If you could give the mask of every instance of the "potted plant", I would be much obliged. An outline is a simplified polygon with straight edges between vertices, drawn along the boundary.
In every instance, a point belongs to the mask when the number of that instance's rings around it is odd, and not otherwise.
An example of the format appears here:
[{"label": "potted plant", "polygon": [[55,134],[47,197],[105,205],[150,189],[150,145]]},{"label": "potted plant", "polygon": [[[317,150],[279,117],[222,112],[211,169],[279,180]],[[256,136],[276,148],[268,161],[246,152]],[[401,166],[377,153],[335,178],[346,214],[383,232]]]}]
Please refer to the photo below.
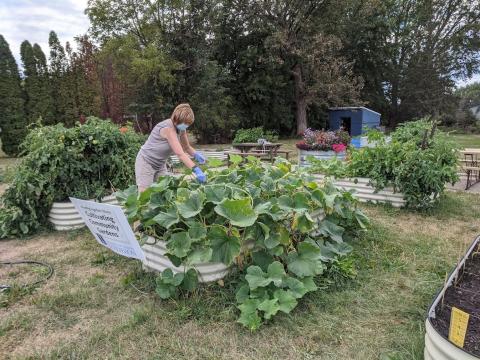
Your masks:
[{"label": "potted plant", "polygon": [[311,156],[317,159],[324,160],[332,158],[344,159],[347,147],[350,142],[350,135],[344,130],[332,131],[316,130],[308,129],[304,132],[302,141],[297,142],[296,146],[299,150],[299,159],[298,163],[300,167],[309,165],[307,157]]},{"label": "potted plant", "polygon": [[[480,303],[478,296],[480,289],[480,235],[473,242],[461,260],[453,270],[442,288],[435,298],[428,311],[426,322],[425,349],[425,360],[471,360],[480,358],[480,346],[478,342]],[[458,318],[452,316],[452,311],[462,316]]]},{"label": "potted plant", "polygon": [[17,167],[12,181],[1,198],[0,221],[0,238],[32,234],[41,227],[51,223],[56,230],[68,230],[84,226],[80,216],[68,199],[72,197],[83,199],[97,199],[109,203],[117,201],[112,196],[112,189],[127,187],[134,182],[134,167],[135,157],[145,137],[132,131],[122,131],[112,121],[89,117],[85,124],[67,128],[60,124],[52,126],[38,126],[31,129],[22,145],[23,155]]}]

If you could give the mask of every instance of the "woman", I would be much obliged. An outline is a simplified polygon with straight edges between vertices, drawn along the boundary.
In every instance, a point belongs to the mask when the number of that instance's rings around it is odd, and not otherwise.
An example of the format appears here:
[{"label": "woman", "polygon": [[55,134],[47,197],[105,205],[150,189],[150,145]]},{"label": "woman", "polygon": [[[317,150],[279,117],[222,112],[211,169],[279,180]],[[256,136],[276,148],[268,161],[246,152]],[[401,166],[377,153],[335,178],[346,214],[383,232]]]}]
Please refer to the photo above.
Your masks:
[{"label": "woman", "polygon": [[200,168],[191,160],[190,155],[200,164],[204,164],[206,160],[202,154],[196,151],[189,143],[186,130],[194,121],[194,114],[189,104],[180,104],[174,110],[170,118],[161,122],[155,126],[144,145],[141,148],[136,158],[135,167],[136,182],[140,193],[147,188],[162,175],[167,174],[166,163],[168,157],[174,153],[187,167],[191,169],[195,175],[197,180],[202,183],[206,183],[206,176]]}]

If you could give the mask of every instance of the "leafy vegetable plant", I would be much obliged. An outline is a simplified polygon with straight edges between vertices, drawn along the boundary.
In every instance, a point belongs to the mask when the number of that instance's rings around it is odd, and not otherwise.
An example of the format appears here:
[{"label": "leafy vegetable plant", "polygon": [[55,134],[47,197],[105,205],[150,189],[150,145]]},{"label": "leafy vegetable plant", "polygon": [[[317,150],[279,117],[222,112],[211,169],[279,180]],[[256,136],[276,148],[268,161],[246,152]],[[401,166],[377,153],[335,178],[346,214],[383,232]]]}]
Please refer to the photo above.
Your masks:
[{"label": "leafy vegetable plant", "polygon": [[70,196],[86,199],[99,198],[112,192],[112,189],[123,189],[134,182],[134,167],[135,157],[145,138],[130,130],[121,132],[117,126],[111,122],[92,117],[83,125],[67,128],[60,124],[53,126],[39,126],[30,131],[22,145],[22,157],[9,186],[1,198],[2,207],[0,211],[0,238],[31,234],[46,223],[48,213],[53,201],[65,201]]},{"label": "leafy vegetable plant", "polygon": [[372,133],[377,146],[364,148],[357,150],[351,149],[347,162],[342,162],[337,160],[323,161],[312,158],[308,160],[314,165],[309,169],[314,173],[320,173],[337,177],[366,177],[371,179],[371,183],[378,191],[390,185],[404,194],[407,205],[412,208],[427,208],[432,206],[432,200],[437,198],[444,191],[446,183],[453,183],[458,180],[457,169],[458,154],[456,145],[428,119],[423,119],[415,122],[411,122],[401,126],[391,134],[391,141],[387,142],[379,132]]},{"label": "leafy vegetable plant", "polygon": [[256,329],[279,312],[290,313],[304,295],[318,289],[314,278],[320,275],[333,263],[350,252],[352,248],[348,243],[360,231],[364,229],[368,221],[350,193],[340,191],[327,182],[320,186],[305,173],[292,171],[290,163],[281,160],[274,165],[263,164],[255,158],[249,158],[247,164],[240,167],[241,158],[232,155],[230,168],[208,174],[209,182],[205,185],[189,181],[185,178],[163,177],[139,195],[134,186],[117,195],[124,205],[130,221],[140,221],[146,234],[166,243],[167,255],[174,265],[185,265],[186,274],[173,274],[169,269],[160,274],[157,281],[157,291],[162,298],[176,296],[178,287],[189,291],[197,285],[193,272],[197,263],[220,262],[232,267],[237,267],[242,279],[236,293],[236,299],[240,313],[239,322],[252,330]]}]

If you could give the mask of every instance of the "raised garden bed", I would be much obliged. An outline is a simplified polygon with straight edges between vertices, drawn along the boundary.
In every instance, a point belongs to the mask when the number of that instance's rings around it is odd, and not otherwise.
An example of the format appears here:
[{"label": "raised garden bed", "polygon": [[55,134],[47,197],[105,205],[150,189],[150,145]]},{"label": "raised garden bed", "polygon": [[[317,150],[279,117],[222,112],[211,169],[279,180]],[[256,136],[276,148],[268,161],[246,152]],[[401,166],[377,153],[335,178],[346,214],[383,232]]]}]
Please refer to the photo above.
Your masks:
[{"label": "raised garden bed", "polygon": [[[85,223],[73,204],[69,201],[67,202],[54,202],[49,213],[48,218],[49,222],[52,224],[54,229],[58,231],[66,231],[78,229],[84,227]],[[114,195],[108,195],[110,196],[103,197],[101,201],[103,203],[114,205],[120,205]]]},{"label": "raised garden bed", "polygon": [[[480,255],[480,235],[474,241],[462,259],[450,275],[446,283],[436,297],[429,309],[426,321],[425,350],[425,360],[451,360],[474,359],[480,358]],[[449,335],[452,307],[462,310],[470,315],[468,321],[464,344],[462,348],[449,341]]]},{"label": "raised garden bed", "polygon": [[[157,271],[162,272],[167,269],[171,269],[175,273],[184,273],[186,270],[183,265],[175,266],[168,258],[165,254],[167,251],[165,242],[149,236],[147,242],[142,247],[146,257],[144,264],[145,270]],[[190,266],[197,270],[198,278],[199,282],[210,282],[222,279],[224,277],[228,274],[229,269],[225,264],[217,262],[210,262],[206,263],[200,263]]]},{"label": "raised garden bed", "polygon": [[[405,206],[406,202],[402,193],[397,192],[396,193],[392,187],[388,187],[378,191],[370,184],[370,178],[354,178],[334,179],[332,184],[342,189],[348,191],[353,190],[356,197],[362,202],[384,203],[388,203],[395,207],[401,207]],[[319,181],[324,181],[326,175],[316,174],[313,176]]]}]

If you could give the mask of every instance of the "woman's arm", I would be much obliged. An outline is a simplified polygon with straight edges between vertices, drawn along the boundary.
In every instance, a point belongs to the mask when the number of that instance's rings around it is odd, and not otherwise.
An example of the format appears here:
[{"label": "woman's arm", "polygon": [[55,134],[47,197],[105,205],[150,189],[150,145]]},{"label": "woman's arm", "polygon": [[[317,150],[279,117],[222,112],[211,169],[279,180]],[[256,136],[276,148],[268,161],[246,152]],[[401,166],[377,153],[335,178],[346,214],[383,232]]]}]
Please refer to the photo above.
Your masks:
[{"label": "woman's arm", "polygon": [[183,150],[192,156],[194,156],[195,152],[196,152],[194,148],[190,145],[186,131],[184,131],[180,133],[180,142],[182,146]]},{"label": "woman's arm", "polygon": [[179,159],[181,161],[190,169],[196,166],[196,165],[185,152],[177,137],[176,129],[170,128],[164,128],[160,130],[160,135],[166,138],[172,150]]}]

